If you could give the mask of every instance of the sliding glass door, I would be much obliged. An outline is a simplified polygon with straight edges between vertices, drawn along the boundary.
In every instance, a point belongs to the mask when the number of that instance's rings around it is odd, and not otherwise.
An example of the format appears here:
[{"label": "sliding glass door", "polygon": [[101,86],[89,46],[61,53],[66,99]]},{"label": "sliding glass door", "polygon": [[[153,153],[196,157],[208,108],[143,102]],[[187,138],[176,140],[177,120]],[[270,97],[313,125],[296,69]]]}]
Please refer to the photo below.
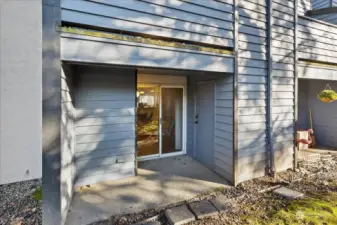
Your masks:
[{"label": "sliding glass door", "polygon": [[160,98],[160,86],[153,86],[145,85],[143,86],[137,86],[137,121],[136,125],[137,133],[137,156],[139,157],[160,155],[159,140],[159,136]]},{"label": "sliding glass door", "polygon": [[183,148],[183,87],[167,87],[163,86],[161,89],[161,136],[160,140],[161,154],[168,154],[172,153],[181,152]]},{"label": "sliding glass door", "polygon": [[173,155],[182,153],[184,148],[184,119],[185,121],[184,112],[184,86],[171,86],[139,85],[137,89],[137,147],[138,157],[143,158],[148,158]]}]

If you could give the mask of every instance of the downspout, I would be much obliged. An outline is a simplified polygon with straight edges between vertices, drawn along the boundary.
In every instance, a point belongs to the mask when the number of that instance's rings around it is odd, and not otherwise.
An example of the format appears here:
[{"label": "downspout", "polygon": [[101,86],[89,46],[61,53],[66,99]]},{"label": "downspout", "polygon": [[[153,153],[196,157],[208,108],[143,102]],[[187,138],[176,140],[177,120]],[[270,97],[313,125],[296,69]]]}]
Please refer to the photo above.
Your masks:
[{"label": "downspout", "polygon": [[294,25],[294,71],[294,123],[295,127],[294,132],[294,138],[293,159],[293,169],[295,170],[297,167],[297,138],[298,118],[298,82],[299,84],[298,77],[298,33],[297,29],[298,25],[298,9],[297,11],[298,4],[298,0],[295,0],[294,5],[295,3],[294,14],[295,18]]},{"label": "downspout", "polygon": [[267,156],[268,162],[267,167],[267,171],[266,171],[269,175],[274,176],[275,174],[275,163],[274,158],[273,139],[272,141],[273,135],[273,129],[272,106],[272,102],[273,98],[272,93],[272,89],[273,75],[272,77],[273,69],[273,64],[272,41],[272,36],[273,14],[273,0],[268,0],[267,4],[268,8],[267,15],[268,26],[267,39],[267,44],[268,52],[267,50],[268,66],[267,99],[267,143]]},{"label": "downspout", "polygon": [[238,45],[239,37],[238,39],[239,33],[238,29],[239,30],[238,26],[239,24],[238,5],[238,1],[240,0],[234,0],[234,15],[233,13],[234,21],[234,47],[233,52],[234,56],[234,60],[233,67],[234,65],[233,86],[233,183],[235,187],[238,183],[238,130],[238,65]]}]

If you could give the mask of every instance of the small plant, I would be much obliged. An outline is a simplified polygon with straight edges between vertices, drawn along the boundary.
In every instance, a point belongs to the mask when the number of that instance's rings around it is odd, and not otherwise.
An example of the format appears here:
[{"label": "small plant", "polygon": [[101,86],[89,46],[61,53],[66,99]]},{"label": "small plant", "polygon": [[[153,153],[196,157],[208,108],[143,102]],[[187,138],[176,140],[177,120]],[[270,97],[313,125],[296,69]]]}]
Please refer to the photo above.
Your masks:
[{"label": "small plant", "polygon": [[37,188],[33,194],[33,198],[38,201],[42,200],[42,187],[41,186]]},{"label": "small plant", "polygon": [[319,98],[322,102],[329,103],[330,103],[337,100],[337,93],[330,88],[329,84],[328,84],[325,89],[326,90],[321,91],[318,95],[318,100]]}]

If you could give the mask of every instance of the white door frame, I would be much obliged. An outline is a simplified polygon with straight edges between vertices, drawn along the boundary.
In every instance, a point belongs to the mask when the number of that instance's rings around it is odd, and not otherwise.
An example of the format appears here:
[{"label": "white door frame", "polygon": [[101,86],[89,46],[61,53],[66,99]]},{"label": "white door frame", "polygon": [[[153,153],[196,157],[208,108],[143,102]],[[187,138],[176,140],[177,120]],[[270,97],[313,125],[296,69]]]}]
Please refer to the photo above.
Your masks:
[{"label": "white door frame", "polygon": [[138,157],[138,161],[142,161],[154,159],[159,158],[171,157],[173,156],[182,155],[186,154],[187,150],[187,98],[186,85],[158,85],[160,89],[159,104],[159,115],[160,121],[162,118],[162,88],[182,88],[183,90],[183,110],[182,139],[182,151],[170,153],[163,154],[162,151],[162,123],[159,123],[159,154],[150,155],[146,156]]}]

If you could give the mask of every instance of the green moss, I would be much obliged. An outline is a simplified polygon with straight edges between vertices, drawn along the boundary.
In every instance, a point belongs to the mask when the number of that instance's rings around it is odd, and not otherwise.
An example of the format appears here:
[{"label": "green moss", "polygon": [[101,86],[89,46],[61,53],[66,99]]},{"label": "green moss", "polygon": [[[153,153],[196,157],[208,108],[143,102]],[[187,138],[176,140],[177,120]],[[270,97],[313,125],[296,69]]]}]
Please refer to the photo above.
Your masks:
[{"label": "green moss", "polygon": [[33,198],[38,201],[42,200],[42,187],[38,187],[40,188],[37,188],[33,194]]},{"label": "green moss", "polygon": [[284,225],[301,224],[320,225],[324,224],[329,225],[337,224],[337,193],[329,193],[322,195],[314,195],[308,198],[292,201],[290,203],[287,207],[277,210],[276,209],[266,214],[266,218],[262,219],[261,218],[258,211],[254,216],[250,215],[242,219],[248,223],[259,225]]},{"label": "green moss", "polygon": [[232,55],[233,53],[232,51],[224,49],[209,47],[202,46],[190,44],[180,43],[172,41],[165,41],[156,39],[141,37],[133,36],[129,36],[111,33],[108,33],[99,31],[89,30],[72,27],[59,27],[60,31],[68,33],[83,35],[97,37],[106,38],[116,40],[134,42],[162,46],[178,48],[187,49],[204,52],[216,53],[217,54]]}]

